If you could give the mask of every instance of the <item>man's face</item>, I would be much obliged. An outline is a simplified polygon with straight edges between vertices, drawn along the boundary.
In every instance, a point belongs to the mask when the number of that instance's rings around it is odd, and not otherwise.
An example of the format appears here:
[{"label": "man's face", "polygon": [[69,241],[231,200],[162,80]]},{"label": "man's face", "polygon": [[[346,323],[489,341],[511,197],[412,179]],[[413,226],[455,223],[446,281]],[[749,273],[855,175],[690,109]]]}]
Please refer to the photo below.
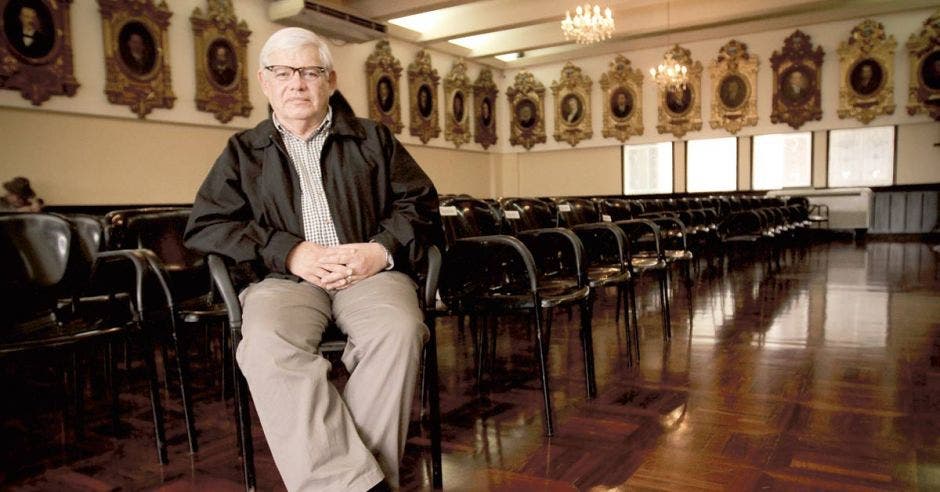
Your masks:
[{"label": "man's face", "polygon": [[24,7],[20,10],[19,19],[24,30],[29,31],[36,31],[39,27],[39,21],[37,12],[33,9],[29,7]]},{"label": "man's face", "polygon": [[627,99],[626,94],[621,92],[622,93],[618,93],[616,103],[617,101],[618,107],[622,108],[626,107],[627,103]]},{"label": "man's face", "polygon": [[216,64],[223,66],[228,66],[228,50],[222,46],[218,46],[215,50],[214,57]]},{"label": "man's face", "polygon": [[134,58],[141,59],[145,56],[144,55],[145,46],[142,37],[136,33],[132,33],[128,39],[128,45],[129,51]]},{"label": "man's face", "polygon": [[389,90],[388,83],[384,81],[383,81],[379,83],[379,93],[380,97],[384,100],[388,98],[389,94]]},{"label": "man's face", "polygon": [[577,111],[578,107],[578,100],[572,97],[568,99],[567,104],[570,113],[573,113]]},{"label": "man's face", "polygon": [[490,113],[490,108],[489,104],[485,101],[484,101],[481,107],[481,113],[484,118],[485,118],[489,117]]},{"label": "man's face", "polygon": [[[293,73],[287,81],[277,81],[271,72],[262,68],[257,72],[262,89],[278,119],[282,121],[291,120],[308,120],[316,122],[325,117],[329,98],[336,86],[336,74],[332,70],[315,80],[308,81],[303,79],[298,72]],[[267,61],[267,65],[282,65],[296,67],[324,66],[316,47],[308,45],[297,49],[286,49],[272,52]]]},{"label": "man's face", "polygon": [[520,109],[520,119],[525,122],[531,120],[532,118],[532,112],[530,107],[528,106],[522,106]]},{"label": "man's face", "polygon": [[792,87],[803,89],[806,85],[806,80],[802,72],[798,71],[793,71],[789,76],[789,82]]}]

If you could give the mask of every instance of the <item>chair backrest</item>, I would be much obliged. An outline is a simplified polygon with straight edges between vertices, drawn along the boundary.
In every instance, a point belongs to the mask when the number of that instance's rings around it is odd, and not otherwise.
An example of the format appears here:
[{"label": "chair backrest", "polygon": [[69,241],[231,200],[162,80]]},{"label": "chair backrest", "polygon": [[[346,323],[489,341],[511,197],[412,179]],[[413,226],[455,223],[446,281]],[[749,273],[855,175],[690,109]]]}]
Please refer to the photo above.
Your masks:
[{"label": "chair backrest", "polygon": [[128,217],[125,225],[124,240],[131,247],[151,250],[160,258],[167,270],[171,272],[198,269],[204,266],[204,256],[189,249],[184,244],[184,234],[190,213],[190,209],[178,209],[176,210],[137,214]]},{"label": "chair backrest", "polygon": [[568,198],[560,199],[558,203],[558,213],[560,225],[569,227],[580,224],[595,223],[599,221],[599,213],[596,205],[593,200],[585,198],[572,197]]},{"label": "chair backrest", "polygon": [[633,208],[629,200],[620,198],[609,198],[602,201],[602,213],[609,216],[612,221],[627,220],[633,218],[634,214]]},{"label": "chair backrest", "polygon": [[174,207],[145,207],[110,210],[104,217],[106,243],[107,249],[132,249],[137,246],[129,243],[134,241],[129,241],[126,237],[126,230],[129,220],[135,216],[156,213],[183,210],[190,210],[185,207]]},{"label": "chair backrest", "polygon": [[106,235],[106,229],[104,219],[98,216],[83,214],[67,214],[63,217],[72,224],[73,228],[78,234],[78,238],[89,251],[97,253],[105,249],[108,242]]},{"label": "chair backrest", "polygon": [[557,227],[557,217],[553,212],[551,206],[542,200],[534,198],[504,198],[501,204],[506,221],[509,225],[513,233],[536,229],[553,227]]},{"label": "chair backrest", "polygon": [[498,213],[491,205],[482,200],[469,197],[455,197],[442,202],[442,210],[441,215],[447,246],[452,246],[457,239],[471,237],[501,234],[502,230]]}]

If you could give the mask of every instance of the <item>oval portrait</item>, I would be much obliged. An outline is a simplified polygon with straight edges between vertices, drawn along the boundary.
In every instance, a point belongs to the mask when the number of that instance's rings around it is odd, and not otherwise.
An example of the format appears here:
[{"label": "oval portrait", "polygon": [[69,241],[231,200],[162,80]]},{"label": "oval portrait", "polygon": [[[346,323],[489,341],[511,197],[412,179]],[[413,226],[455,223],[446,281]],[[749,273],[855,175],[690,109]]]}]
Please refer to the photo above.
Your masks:
[{"label": "oval portrait", "polygon": [[527,129],[532,128],[536,123],[539,117],[537,108],[534,102],[529,99],[522,99],[515,105],[514,113],[517,124],[521,127]]},{"label": "oval portrait", "polygon": [[935,50],[924,58],[920,70],[920,74],[924,85],[932,90],[940,90],[940,50]]},{"label": "oval portrait", "polygon": [[561,105],[561,117],[564,122],[570,125],[576,125],[581,122],[584,115],[584,103],[580,96],[576,94],[568,94],[562,98]]},{"label": "oval portrait", "polygon": [[383,75],[377,81],[375,90],[376,104],[380,111],[386,114],[390,113],[394,106],[395,98],[394,86],[390,77]]},{"label": "oval portrait", "polygon": [[492,125],[493,120],[492,115],[493,111],[492,106],[492,100],[488,97],[484,97],[481,102],[480,109],[480,121],[484,127],[490,128]]},{"label": "oval portrait", "polygon": [[736,109],[743,105],[747,99],[748,93],[747,83],[740,75],[732,74],[725,77],[721,82],[719,86],[719,97],[722,104],[729,109]]},{"label": "oval portrait", "polygon": [[664,100],[665,98],[665,106],[668,111],[677,115],[681,115],[687,112],[691,109],[692,97],[692,91],[690,87],[687,86],[681,90],[669,89],[665,91]]},{"label": "oval portrait", "polygon": [[874,94],[883,85],[884,79],[884,72],[880,64],[875,59],[863,59],[855,64],[849,72],[849,82],[853,91],[860,95],[866,96]]},{"label": "oval portrait", "polygon": [[452,112],[453,118],[456,123],[462,123],[464,116],[464,94],[460,91],[455,91],[452,98]]},{"label": "oval portrait", "polygon": [[619,87],[612,92],[610,98],[610,110],[613,117],[619,120],[627,119],[632,113],[634,105],[634,99],[632,93],[624,87]]},{"label": "oval portrait", "polygon": [[432,92],[430,86],[426,84],[424,84],[419,87],[417,94],[417,105],[419,114],[426,119],[431,117],[433,106],[433,101]]},{"label": "oval portrait", "polygon": [[236,53],[230,42],[224,38],[218,38],[210,43],[206,55],[206,59],[209,77],[212,82],[223,88],[233,85],[236,80],[238,70]]},{"label": "oval portrait", "polygon": [[802,104],[810,98],[813,88],[813,71],[807,67],[802,65],[795,65],[782,72],[778,81],[779,92],[782,100],[785,104],[792,105]]},{"label": "oval portrait", "polygon": [[118,50],[120,62],[125,68],[127,73],[138,78],[143,77],[155,70],[157,63],[157,50],[155,38],[145,25],[141,21],[131,20],[124,24],[119,31],[118,38]]},{"label": "oval portrait", "polygon": [[15,53],[25,58],[32,59],[41,59],[48,56],[52,52],[56,39],[55,35],[56,31],[52,14],[46,4],[39,0],[11,0],[5,7],[3,13],[3,33]]}]

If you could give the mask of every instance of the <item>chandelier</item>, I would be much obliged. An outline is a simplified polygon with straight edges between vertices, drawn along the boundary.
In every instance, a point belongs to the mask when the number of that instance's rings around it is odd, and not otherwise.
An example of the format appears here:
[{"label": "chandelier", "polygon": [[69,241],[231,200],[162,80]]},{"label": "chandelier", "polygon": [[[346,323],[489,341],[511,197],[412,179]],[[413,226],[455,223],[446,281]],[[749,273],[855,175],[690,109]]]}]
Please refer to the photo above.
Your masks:
[{"label": "chandelier", "polygon": [[673,51],[677,50],[678,46],[666,53],[662,62],[656,67],[650,69],[650,75],[657,84],[665,90],[681,92],[686,89],[689,81],[688,74],[688,67],[684,65],[674,58]]},{"label": "chandelier", "polygon": [[606,8],[602,17],[601,8],[597,5],[592,6],[586,2],[583,7],[577,6],[574,17],[570,16],[570,11],[566,11],[565,19],[561,21],[561,27],[566,40],[575,39],[578,44],[588,44],[605,40],[610,38],[614,29],[614,23],[610,7]]}]

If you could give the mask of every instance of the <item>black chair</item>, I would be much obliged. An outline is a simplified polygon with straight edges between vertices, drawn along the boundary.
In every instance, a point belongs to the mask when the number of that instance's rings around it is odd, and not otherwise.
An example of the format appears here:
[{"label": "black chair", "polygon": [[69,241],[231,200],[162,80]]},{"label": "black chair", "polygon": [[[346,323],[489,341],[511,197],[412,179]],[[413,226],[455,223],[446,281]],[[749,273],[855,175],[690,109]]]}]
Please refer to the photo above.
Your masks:
[{"label": "black chair", "polygon": [[[26,214],[0,215],[0,264],[4,273],[0,280],[0,308],[5,313],[0,322],[0,357],[39,355],[43,360],[61,361],[63,351],[69,353],[73,361],[74,396],[80,433],[82,400],[84,391],[79,364],[80,349],[97,344],[107,344],[106,373],[111,382],[111,393],[115,424],[117,417],[117,396],[114,359],[110,344],[130,338],[142,342],[149,387],[158,459],[162,465],[168,462],[162,409],[156,376],[154,353],[149,320],[154,308],[144,296],[146,282],[153,281],[165,288],[165,282],[149,265],[149,253],[145,251],[113,251],[95,254],[91,243],[81,237],[77,229],[64,218],[48,214]],[[95,268],[113,262],[128,263],[132,268],[123,270],[129,274],[123,283],[108,283],[114,292],[127,292],[133,313],[121,316],[99,316],[99,311],[85,312],[81,304],[84,293],[95,281]],[[59,302],[63,298],[72,300],[65,310]],[[157,304],[157,309],[163,309],[163,302]]]},{"label": "black chair", "polygon": [[[231,363],[235,381],[234,388],[236,404],[237,435],[242,454],[243,476],[247,490],[252,491],[256,489],[253,440],[251,432],[251,418],[249,408],[249,389],[235,358],[237,347],[241,340],[242,313],[236,287],[228,263],[222,256],[211,254],[206,257],[213,283],[218,290],[225,306],[231,335]],[[437,247],[431,246],[428,250],[427,270],[421,273],[419,298],[430,335],[424,349],[421,391],[423,401],[427,398],[432,464],[432,488],[442,489],[441,439],[436,332],[436,314],[434,309],[441,266],[441,254]],[[322,353],[344,351],[346,344],[346,338],[334,325],[327,329],[319,348]]]}]

